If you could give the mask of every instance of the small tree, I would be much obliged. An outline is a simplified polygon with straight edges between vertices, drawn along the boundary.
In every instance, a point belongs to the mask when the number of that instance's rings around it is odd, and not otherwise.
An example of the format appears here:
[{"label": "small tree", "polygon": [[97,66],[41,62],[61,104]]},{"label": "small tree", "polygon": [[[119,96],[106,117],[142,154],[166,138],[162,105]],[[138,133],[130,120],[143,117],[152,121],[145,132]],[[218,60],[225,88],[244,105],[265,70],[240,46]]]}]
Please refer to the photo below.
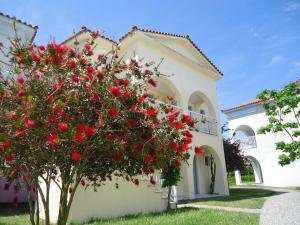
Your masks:
[{"label": "small tree", "polygon": [[289,137],[291,141],[280,141],[276,143],[276,149],[282,151],[282,153],[279,158],[280,165],[285,165],[289,164],[299,158],[300,158],[300,143],[299,139],[300,135],[300,112],[299,108],[300,98],[300,89],[299,84],[295,83],[287,84],[281,91],[267,89],[257,95],[257,98],[261,100],[266,111],[266,114],[268,118],[268,124],[260,128],[257,132],[260,134],[285,132]]},{"label": "small tree", "polygon": [[239,170],[241,171],[245,168],[247,161],[246,157],[244,156],[242,152],[241,153],[240,144],[237,142],[232,142],[230,141],[232,140],[223,138],[224,153],[225,157],[225,161],[226,165],[227,173],[231,173],[235,171],[235,170]]},{"label": "small tree", "polygon": [[[78,42],[75,49],[52,42],[45,46],[22,45],[19,39],[12,41],[11,58],[12,67],[8,74],[1,74],[0,79],[0,166],[6,176],[12,181],[21,178],[25,184],[25,188],[31,200],[31,192],[40,197],[45,215],[45,224],[50,225],[49,209],[50,191],[50,184],[55,183],[60,190],[59,212],[57,224],[66,225],[73,199],[79,184],[84,185],[88,184],[97,188],[114,176],[121,177],[136,185],[140,184],[137,176],[152,173],[156,170],[167,168],[171,163],[177,167],[189,157],[187,151],[192,139],[185,136],[189,125],[190,117],[186,115],[180,117],[178,112],[172,107],[162,104],[157,105],[155,101],[148,93],[149,86],[157,86],[154,76],[160,76],[158,69],[153,63],[142,63],[136,56],[126,62],[118,57],[118,49],[113,49],[110,57],[103,55],[94,56],[95,42],[99,35],[97,32],[91,32],[91,39],[79,47]],[[39,216],[34,218],[34,208],[30,200],[30,218],[32,224],[39,224]]]}]

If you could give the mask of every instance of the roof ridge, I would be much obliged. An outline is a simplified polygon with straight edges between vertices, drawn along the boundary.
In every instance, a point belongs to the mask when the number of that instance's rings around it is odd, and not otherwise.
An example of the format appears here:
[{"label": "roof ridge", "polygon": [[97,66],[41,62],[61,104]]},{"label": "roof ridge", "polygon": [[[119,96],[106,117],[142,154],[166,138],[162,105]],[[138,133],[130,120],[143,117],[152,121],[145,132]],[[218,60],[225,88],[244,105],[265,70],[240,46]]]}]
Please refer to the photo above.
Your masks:
[{"label": "roof ridge", "polygon": [[174,37],[187,39],[196,50],[211,64],[213,68],[217,70],[217,72],[223,75],[223,74],[217,67],[203,52],[192,40],[189,35],[181,35],[172,33],[164,32],[157,31],[149,29],[139,28],[137,26],[133,26],[131,30],[123,35],[119,40],[119,42],[121,42],[126,38],[131,35],[136,31],[140,31],[150,33],[156,34],[169,36]]},{"label": "roof ridge", "polygon": [[38,26],[37,25],[33,25],[25,22],[21,20],[16,18],[15,16],[11,16],[7,14],[5,14],[1,12],[0,11],[0,15],[1,15],[8,18],[16,21],[32,28],[37,29],[38,29]]},{"label": "roof ridge", "polygon": [[[87,32],[92,33],[92,31],[88,28],[86,26],[82,26],[80,30],[79,31],[75,33],[71,36],[65,40],[60,43],[60,44],[64,44],[70,40],[74,38],[75,38],[82,33]],[[112,42],[117,45],[118,43],[112,39],[105,36],[101,34],[100,33],[99,37],[103,38],[111,42]]]},{"label": "roof ridge", "polygon": [[220,110],[223,112],[225,112],[241,108],[252,105],[258,104],[262,102],[262,100],[258,99],[254,99],[256,100],[251,100],[247,102],[242,103],[226,109]]}]

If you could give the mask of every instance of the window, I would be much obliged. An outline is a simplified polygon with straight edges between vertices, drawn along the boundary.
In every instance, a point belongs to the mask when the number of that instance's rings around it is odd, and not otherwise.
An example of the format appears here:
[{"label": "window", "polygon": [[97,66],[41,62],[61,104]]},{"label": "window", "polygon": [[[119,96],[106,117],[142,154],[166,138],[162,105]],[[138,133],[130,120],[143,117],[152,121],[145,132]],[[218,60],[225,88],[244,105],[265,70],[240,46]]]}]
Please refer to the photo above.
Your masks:
[{"label": "window", "polygon": [[205,166],[210,166],[210,157],[209,156],[205,156],[204,160],[205,158]]},{"label": "window", "polygon": [[200,109],[200,114],[205,115],[205,110],[204,109]]},{"label": "window", "polygon": [[192,111],[192,106],[189,105],[188,108],[189,111]]}]

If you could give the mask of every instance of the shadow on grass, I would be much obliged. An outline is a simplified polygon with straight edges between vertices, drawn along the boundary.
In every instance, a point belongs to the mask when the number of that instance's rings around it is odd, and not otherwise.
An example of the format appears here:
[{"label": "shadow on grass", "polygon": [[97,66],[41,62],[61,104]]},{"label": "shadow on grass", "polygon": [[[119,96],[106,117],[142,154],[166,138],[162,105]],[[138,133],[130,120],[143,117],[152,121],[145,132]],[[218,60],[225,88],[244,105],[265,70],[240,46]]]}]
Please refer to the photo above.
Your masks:
[{"label": "shadow on grass", "polygon": [[197,202],[216,201],[225,202],[229,202],[241,200],[257,198],[262,198],[269,197],[274,195],[286,193],[284,192],[278,192],[270,190],[265,189],[253,188],[231,188],[230,191],[230,196],[219,196],[208,198],[202,198],[190,200],[182,200],[178,203],[183,204]]},{"label": "shadow on grass", "polygon": [[29,214],[29,208],[27,203],[21,203],[17,205],[19,206],[14,206],[10,203],[0,203],[0,217],[8,217],[20,215],[24,215]]}]

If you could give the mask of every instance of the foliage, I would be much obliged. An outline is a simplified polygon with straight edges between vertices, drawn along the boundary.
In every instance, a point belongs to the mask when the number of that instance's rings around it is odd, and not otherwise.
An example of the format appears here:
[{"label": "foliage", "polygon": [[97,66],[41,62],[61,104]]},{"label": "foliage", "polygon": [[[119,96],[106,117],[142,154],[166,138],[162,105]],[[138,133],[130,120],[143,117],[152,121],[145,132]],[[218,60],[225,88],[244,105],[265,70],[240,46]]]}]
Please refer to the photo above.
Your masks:
[{"label": "foliage", "polygon": [[[50,183],[55,183],[61,191],[59,207],[58,224],[66,224],[73,198],[79,184],[98,187],[115,176],[121,177],[137,185],[139,184],[138,175],[150,174],[157,170],[168,168],[170,164],[177,168],[189,158],[188,149],[192,139],[188,129],[195,124],[189,115],[182,115],[171,106],[164,104],[157,104],[154,97],[148,93],[149,88],[157,85],[155,77],[160,75],[157,66],[150,62],[144,63],[136,56],[126,61],[118,56],[118,49],[112,49],[111,54],[94,56],[97,50],[96,41],[100,34],[96,32],[90,32],[91,37],[86,43],[76,44],[74,48],[52,42],[45,46],[24,45],[17,39],[12,41],[13,47],[10,53],[12,66],[10,72],[0,75],[0,167],[11,181],[21,177],[24,183],[20,185],[28,191],[29,199],[38,192],[45,211],[45,223],[50,225],[49,212],[49,197]],[[33,212],[31,218],[31,224],[39,224],[38,215],[35,222]],[[41,185],[45,185],[46,189],[42,192]],[[31,213],[34,208],[30,200]]]},{"label": "foliage", "polygon": [[290,141],[285,141],[283,140],[276,143],[276,149],[282,151],[282,153],[279,158],[279,162],[282,166],[289,164],[299,158],[300,158],[300,139],[299,141],[300,133],[300,111],[299,107],[300,101],[300,90],[299,83],[293,83],[286,85],[281,91],[267,89],[257,95],[257,98],[261,100],[266,111],[266,114],[268,118],[268,125],[261,127],[258,131],[259,134],[274,133],[278,133],[285,132],[289,137]]}]

